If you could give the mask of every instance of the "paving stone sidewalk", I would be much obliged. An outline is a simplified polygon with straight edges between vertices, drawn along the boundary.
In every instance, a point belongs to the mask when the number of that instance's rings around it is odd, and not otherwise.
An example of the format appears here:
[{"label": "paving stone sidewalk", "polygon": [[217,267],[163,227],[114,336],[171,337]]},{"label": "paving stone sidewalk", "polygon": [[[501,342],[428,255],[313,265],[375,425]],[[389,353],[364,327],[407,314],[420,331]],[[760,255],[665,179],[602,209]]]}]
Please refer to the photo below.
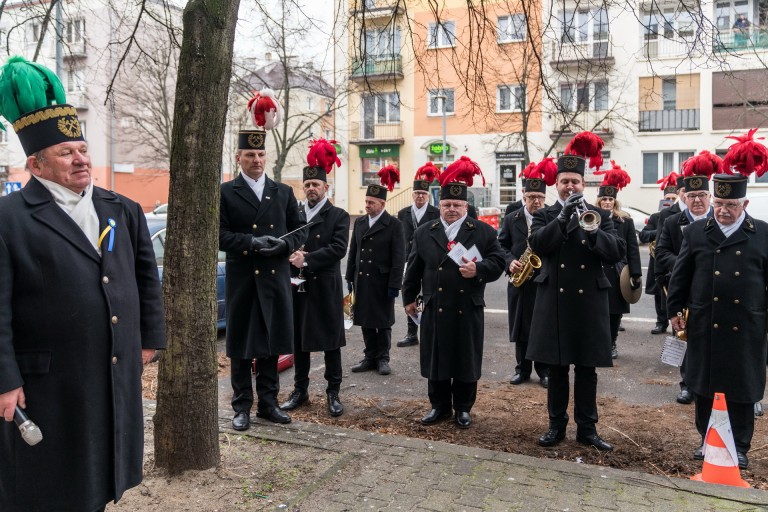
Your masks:
[{"label": "paving stone sidewalk", "polygon": [[[749,511],[768,510],[768,492],[699,483],[683,479],[673,479],[597,466],[537,458],[397,436],[385,435],[301,422],[280,426],[255,420],[245,435],[290,445],[296,450],[326,450],[334,453],[335,463],[310,484],[295,489],[290,498],[277,506],[275,510],[328,511],[398,510],[405,511],[665,511]],[[235,433],[230,428],[230,419],[223,410],[220,415],[221,432]]]}]

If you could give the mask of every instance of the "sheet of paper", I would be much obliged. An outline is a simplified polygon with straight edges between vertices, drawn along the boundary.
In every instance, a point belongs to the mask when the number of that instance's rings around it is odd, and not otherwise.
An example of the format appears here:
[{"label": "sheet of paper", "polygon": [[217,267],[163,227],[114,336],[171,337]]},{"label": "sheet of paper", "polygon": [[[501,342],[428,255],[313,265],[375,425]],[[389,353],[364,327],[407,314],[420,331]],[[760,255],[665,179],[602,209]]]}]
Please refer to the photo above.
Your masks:
[{"label": "sheet of paper", "polygon": [[476,263],[483,261],[483,259],[476,245],[474,245],[466,252],[465,258]]},{"label": "sheet of paper", "polygon": [[678,367],[682,364],[687,348],[687,342],[671,336],[666,336],[660,358],[662,362],[669,365]]},{"label": "sheet of paper", "polygon": [[298,286],[302,283],[306,282],[306,280],[295,277],[291,277],[290,281],[292,286]]},{"label": "sheet of paper", "polygon": [[416,325],[420,325],[420,324],[422,313],[418,311],[416,315],[407,314]]},{"label": "sheet of paper", "polygon": [[344,321],[344,329],[347,330],[351,329],[353,325],[353,320],[348,318],[345,318]]},{"label": "sheet of paper", "polygon": [[465,263],[462,261],[462,257],[466,255],[467,249],[461,243],[457,242],[448,253],[448,256],[458,265],[460,266]]}]

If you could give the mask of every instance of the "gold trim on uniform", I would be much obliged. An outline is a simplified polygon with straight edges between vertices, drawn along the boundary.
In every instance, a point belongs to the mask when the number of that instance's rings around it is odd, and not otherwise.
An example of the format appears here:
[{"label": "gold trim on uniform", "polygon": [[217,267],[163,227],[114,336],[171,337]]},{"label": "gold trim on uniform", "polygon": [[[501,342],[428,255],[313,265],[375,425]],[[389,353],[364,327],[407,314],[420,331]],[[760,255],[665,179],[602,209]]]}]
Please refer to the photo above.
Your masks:
[{"label": "gold trim on uniform", "polygon": [[60,106],[62,107],[49,108],[41,110],[26,116],[22,117],[13,123],[14,132],[18,132],[25,127],[57,117],[74,116],[76,117],[77,113],[75,108],[67,106]]},{"label": "gold trim on uniform", "polygon": [[689,185],[692,190],[698,190],[702,187],[703,182],[701,178],[690,178],[688,182]]},{"label": "gold trim on uniform", "polygon": [[317,169],[313,167],[309,167],[305,172],[306,175],[308,179],[311,179],[316,177],[318,173]]}]

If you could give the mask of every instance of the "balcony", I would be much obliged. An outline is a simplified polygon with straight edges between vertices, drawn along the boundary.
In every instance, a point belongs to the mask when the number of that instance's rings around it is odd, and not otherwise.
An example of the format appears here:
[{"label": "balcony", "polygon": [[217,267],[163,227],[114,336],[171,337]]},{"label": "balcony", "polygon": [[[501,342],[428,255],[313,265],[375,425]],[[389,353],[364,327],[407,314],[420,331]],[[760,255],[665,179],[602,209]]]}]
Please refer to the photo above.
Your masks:
[{"label": "balcony", "polygon": [[693,41],[669,39],[660,35],[655,39],[648,39],[643,42],[643,56],[646,58],[659,58],[686,55],[693,49],[695,42]]},{"label": "balcony", "polygon": [[768,28],[764,27],[752,27],[740,29],[721,30],[715,35],[713,43],[713,50],[716,52],[738,52],[768,49]]},{"label": "balcony", "polygon": [[612,66],[615,62],[612,52],[612,39],[609,35],[604,38],[596,40],[552,42],[550,64],[553,68],[572,67],[587,65],[607,66],[608,65]]},{"label": "balcony", "polygon": [[399,15],[403,12],[399,2],[395,0],[357,0],[352,7],[349,12],[351,16],[363,16],[366,20],[383,19],[391,19]]},{"label": "balcony", "polygon": [[79,110],[86,110],[89,108],[88,101],[88,96],[86,90],[79,90],[77,91],[68,91],[66,94],[68,104],[73,106]]},{"label": "balcony", "polygon": [[698,130],[700,127],[700,113],[699,109],[668,109],[670,110],[642,111],[639,112],[639,132],[679,131]]},{"label": "balcony", "polygon": [[78,41],[71,42],[63,41],[63,57],[65,60],[82,59],[87,58],[87,51],[86,42],[85,38],[82,38]]},{"label": "balcony", "polygon": [[353,58],[350,78],[357,81],[372,80],[403,79],[402,62],[402,55],[388,54],[390,55],[369,55],[362,58]]},{"label": "balcony", "polygon": [[403,144],[402,126],[401,122],[383,124],[379,124],[374,122],[354,122],[350,124],[350,143],[354,144],[369,143],[375,142],[380,143],[392,143]]},{"label": "balcony", "polygon": [[550,137],[551,140],[556,140],[560,138],[568,138],[577,133],[583,131],[591,131],[604,139],[613,137],[612,121],[608,110],[601,110],[599,111],[565,112],[556,112],[554,124]]}]

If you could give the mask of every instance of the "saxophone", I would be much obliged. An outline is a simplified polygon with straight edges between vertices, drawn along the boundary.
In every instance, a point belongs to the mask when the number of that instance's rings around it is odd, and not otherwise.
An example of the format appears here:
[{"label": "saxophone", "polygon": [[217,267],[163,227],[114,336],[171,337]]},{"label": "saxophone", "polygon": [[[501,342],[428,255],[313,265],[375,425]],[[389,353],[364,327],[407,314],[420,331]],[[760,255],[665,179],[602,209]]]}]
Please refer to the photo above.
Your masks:
[{"label": "saxophone", "polygon": [[510,276],[509,281],[513,286],[518,287],[522,286],[526,281],[532,277],[534,269],[540,268],[542,264],[541,259],[534,253],[529,244],[519,260],[523,267],[520,271],[516,272]]}]

